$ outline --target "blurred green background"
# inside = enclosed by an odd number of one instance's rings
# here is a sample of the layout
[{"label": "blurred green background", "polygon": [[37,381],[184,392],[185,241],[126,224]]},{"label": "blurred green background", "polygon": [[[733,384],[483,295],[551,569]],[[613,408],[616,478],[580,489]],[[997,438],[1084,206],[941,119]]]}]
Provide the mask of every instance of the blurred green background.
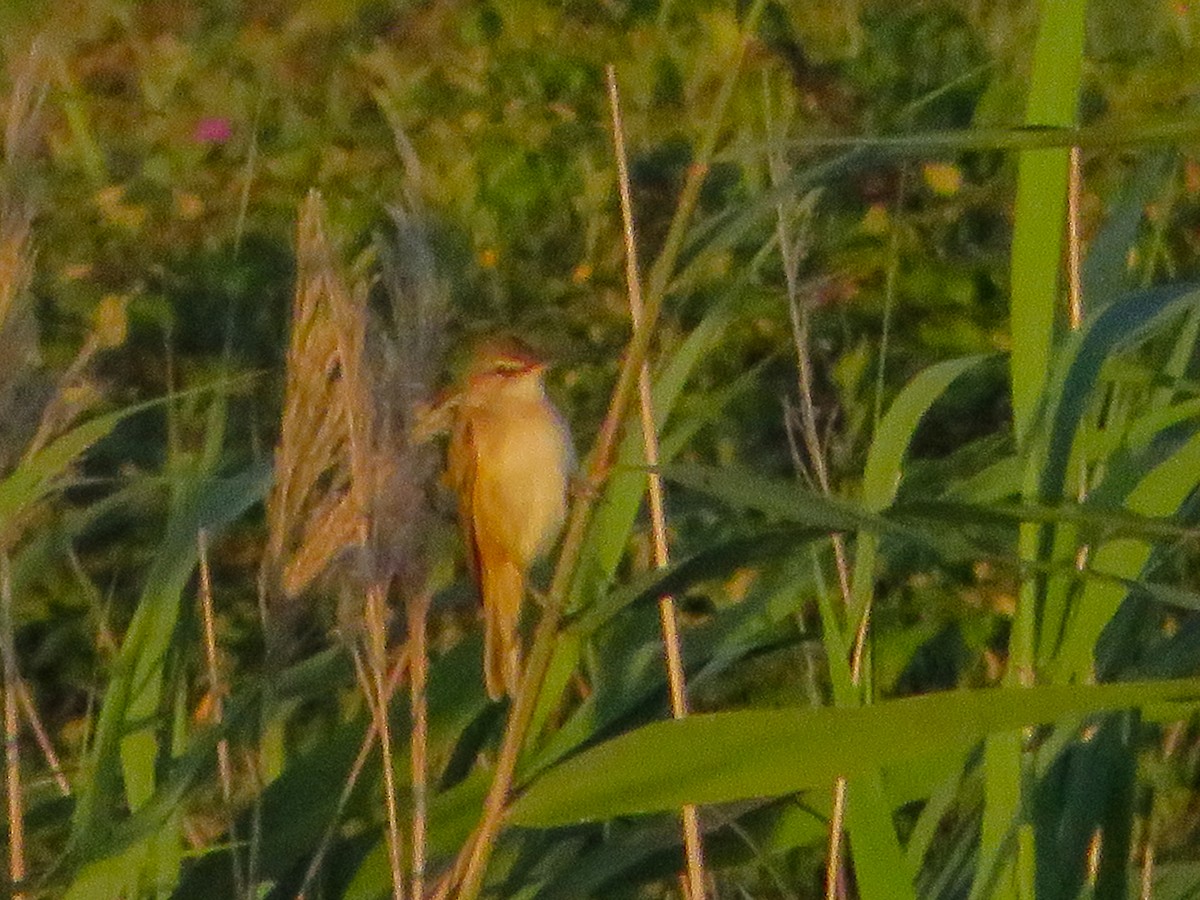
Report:
[{"label": "blurred green background", "polygon": [[[508,2],[7,0],[0,9],[6,93],[35,46],[46,96],[36,153],[5,162],[5,195],[33,205],[31,299],[40,335],[39,379],[67,371],[104,308],[125,310],[125,338],[101,349],[84,378],[91,416],[115,414],[4,547],[12,563],[14,660],[75,793],[57,797],[46,756],[22,725],[29,897],[293,896],[327,826],[334,830],[326,867],[306,897],[373,897],[388,892],[376,774],[363,779],[340,818],[332,811],[367,718],[337,631],[334,591],[314,593],[297,668],[276,707],[258,706],[263,650],[257,595],[266,470],[279,434],[300,203],[318,187],[347,271],[371,273],[394,206],[418,210],[451,302],[448,373],[477,336],[511,329],[551,356],[550,388],[585,452],[598,431],[631,329],[604,66],[613,63],[620,87],[643,272],[662,250],[680,190],[706,134],[719,136],[655,332],[651,365],[680,395],[660,400],[667,460],[682,467],[667,489],[672,552],[696,563],[676,578],[694,706],[705,711],[843,705],[829,659],[852,644],[829,541],[787,527],[870,533],[871,642],[864,704],[939,690],[1015,687],[1010,664],[1016,610],[1036,617],[1039,685],[1193,676],[1200,667],[1193,491],[1200,468],[1181,455],[1196,431],[1195,315],[1138,292],[1195,281],[1200,270],[1200,7],[1192,2],[1092,0],[1084,20],[1078,92],[1061,88],[1083,129],[1078,217],[1086,319],[1115,308],[1109,331],[1073,345],[1063,302],[1054,312],[1050,375],[1022,358],[1030,336],[1014,324],[1013,290],[1025,277],[1012,236],[1032,214],[1016,208],[1019,151],[1042,138],[1051,155],[1071,142],[1028,120],[1036,34],[1051,4],[1017,0],[736,4],[704,1]],[[942,768],[888,770],[890,848],[910,854],[899,894],[863,873],[846,875],[845,896],[1033,896],[1137,895],[1145,871],[1159,897],[1194,896],[1200,882],[1197,728],[1185,715],[1113,714],[1067,750],[1085,711],[1127,705],[1082,699],[1076,713],[1052,712],[1054,753],[1013,752],[1014,809],[986,822],[997,789],[974,744]],[[606,492],[567,611],[573,649],[527,748],[522,785],[570,753],[664,716],[645,515],[632,516],[645,474],[631,445],[622,489]],[[439,514],[434,559],[431,868],[448,864],[474,821],[504,720],[477,685],[474,610],[446,496],[429,487]],[[602,815],[578,797],[577,818],[606,824],[506,830],[486,882],[494,897],[673,897],[679,845],[672,817]],[[719,806],[709,819],[713,897],[821,897],[830,791],[784,781],[770,795]],[[1072,603],[1101,603],[1063,572],[1119,532],[1147,552],[1103,570],[1120,595],[1102,619],[1111,657],[1093,673],[1091,625],[1072,638]],[[814,425],[835,498],[891,524],[841,524],[773,508],[782,491],[821,496],[798,384],[793,311],[803,310]],[[220,662],[234,719],[212,731],[193,573],[195,524],[209,528]],[[935,363],[983,355],[918,403],[922,411],[896,439],[896,481],[880,494],[868,475],[893,400]],[[100,710],[145,664],[162,686],[139,718]],[[212,762],[216,734],[232,738],[237,826],[230,833]],[[1121,851],[1109,882],[1082,869],[1087,840],[1107,827]],[[1013,379],[1032,371],[1041,431],[1014,429]],[[138,793],[127,738],[154,734]],[[745,51],[727,108],[713,108],[746,29]],[[1039,461],[1070,454],[1069,473],[1050,489]],[[1064,374],[1072,360],[1101,359],[1084,387]],[[176,617],[142,627],[158,591]],[[20,459],[28,429],[12,426],[4,460]],[[408,730],[407,699],[398,697],[394,723]],[[1074,520],[1058,506],[1091,495]],[[779,240],[796,258],[789,286]],[[1038,853],[1021,862],[1026,824]],[[132,405],[179,395],[126,416]]]}]

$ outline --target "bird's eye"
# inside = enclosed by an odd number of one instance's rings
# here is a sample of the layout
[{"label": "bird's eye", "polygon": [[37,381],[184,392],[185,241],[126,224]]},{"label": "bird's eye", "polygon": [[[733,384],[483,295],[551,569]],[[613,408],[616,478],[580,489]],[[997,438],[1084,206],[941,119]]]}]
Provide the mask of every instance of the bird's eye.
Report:
[{"label": "bird's eye", "polygon": [[513,358],[504,358],[496,361],[495,370],[497,373],[508,374],[515,374],[529,369],[529,362]]}]

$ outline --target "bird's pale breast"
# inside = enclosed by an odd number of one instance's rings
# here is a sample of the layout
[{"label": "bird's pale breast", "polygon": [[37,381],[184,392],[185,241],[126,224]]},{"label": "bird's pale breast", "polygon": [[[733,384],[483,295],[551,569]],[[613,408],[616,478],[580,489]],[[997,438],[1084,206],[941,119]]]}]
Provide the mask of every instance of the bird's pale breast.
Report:
[{"label": "bird's pale breast", "polygon": [[526,565],[546,551],[562,524],[566,507],[566,487],[570,462],[570,442],[555,410],[544,398],[499,397],[485,410],[477,409],[474,431],[479,457],[475,495],[475,514],[478,520],[502,523],[498,536],[514,556]]}]

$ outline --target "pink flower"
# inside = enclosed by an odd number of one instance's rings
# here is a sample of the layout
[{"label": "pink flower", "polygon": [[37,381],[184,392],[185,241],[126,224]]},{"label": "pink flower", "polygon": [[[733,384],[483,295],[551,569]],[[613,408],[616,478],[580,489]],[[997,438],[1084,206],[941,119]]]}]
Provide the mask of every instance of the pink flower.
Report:
[{"label": "pink flower", "polygon": [[232,126],[230,120],[224,117],[206,117],[198,120],[194,128],[192,137],[195,142],[206,144],[219,144],[228,141],[232,135]]}]

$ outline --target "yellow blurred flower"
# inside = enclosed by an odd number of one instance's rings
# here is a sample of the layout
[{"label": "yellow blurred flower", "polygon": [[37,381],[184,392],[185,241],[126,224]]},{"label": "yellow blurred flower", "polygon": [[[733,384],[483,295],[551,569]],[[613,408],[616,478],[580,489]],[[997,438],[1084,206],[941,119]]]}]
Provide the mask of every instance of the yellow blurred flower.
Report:
[{"label": "yellow blurred flower", "polygon": [[874,203],[868,209],[862,219],[861,226],[866,234],[877,237],[885,234],[890,224],[890,216],[886,205],[882,203]]},{"label": "yellow blurred flower", "polygon": [[146,208],[142,205],[125,203],[125,188],[120,185],[110,185],[97,192],[94,196],[94,201],[103,219],[109,223],[130,230],[138,230],[144,222],[147,214]]},{"label": "yellow blurred flower", "polygon": [[101,348],[113,348],[123,344],[127,334],[127,307],[128,297],[124,295],[108,294],[102,298],[93,315],[93,323],[94,333]]},{"label": "yellow blurred flower", "polygon": [[925,182],[935,195],[943,197],[950,197],[956,195],[962,188],[963,178],[961,169],[956,164],[941,162],[927,162],[922,167],[922,175]]},{"label": "yellow blurred flower", "polygon": [[205,212],[205,205],[202,199],[194,193],[181,191],[176,191],[174,195],[174,204],[177,216],[186,221],[191,221],[200,217]]}]

